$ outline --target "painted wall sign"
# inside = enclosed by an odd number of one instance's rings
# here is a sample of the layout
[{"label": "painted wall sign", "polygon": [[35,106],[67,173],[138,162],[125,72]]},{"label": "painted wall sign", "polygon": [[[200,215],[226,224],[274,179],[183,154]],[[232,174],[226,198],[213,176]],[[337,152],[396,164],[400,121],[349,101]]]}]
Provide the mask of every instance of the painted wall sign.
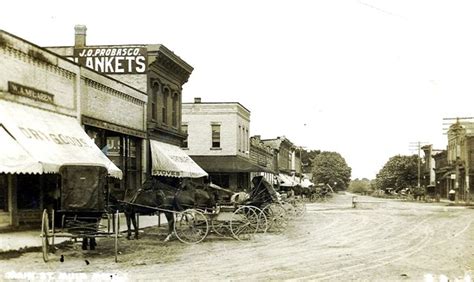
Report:
[{"label": "painted wall sign", "polygon": [[11,94],[23,96],[39,101],[45,102],[47,103],[54,104],[54,95],[31,87],[29,87],[22,85],[9,81],[8,82],[8,90]]},{"label": "painted wall sign", "polygon": [[93,69],[101,73],[112,74],[130,74],[145,73],[147,68],[147,52],[145,47],[108,47],[104,48],[94,47],[85,47],[83,48],[74,48],[74,61],[79,64]]}]

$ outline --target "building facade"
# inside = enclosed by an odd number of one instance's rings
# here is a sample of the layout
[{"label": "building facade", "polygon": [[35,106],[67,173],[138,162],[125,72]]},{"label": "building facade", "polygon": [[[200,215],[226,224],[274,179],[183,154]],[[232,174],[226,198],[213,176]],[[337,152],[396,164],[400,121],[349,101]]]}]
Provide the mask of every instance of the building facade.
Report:
[{"label": "building facade", "polygon": [[[0,118],[0,128],[3,132],[2,139],[1,154],[4,158],[8,153],[5,148],[18,145],[30,157],[33,164],[40,163],[37,170],[29,170],[20,162],[12,170],[14,159],[1,160],[3,166],[0,172],[0,226],[12,226],[41,221],[40,213],[51,197],[50,193],[59,183],[57,169],[61,164],[74,161],[93,163],[98,158],[106,162],[113,161],[114,166],[121,170],[121,179],[111,180],[111,187],[123,191],[139,182],[144,166],[142,160],[144,155],[143,146],[146,130],[147,94],[138,89],[79,65],[54,53],[4,31],[0,31],[0,59],[2,70],[0,77],[0,103],[3,108]],[[14,134],[19,127],[24,136]],[[36,127],[26,129],[22,122]],[[5,113],[14,110],[12,118]],[[127,142],[128,147],[122,147],[121,142]]]},{"label": "building facade", "polygon": [[470,201],[472,194],[471,184],[473,180],[474,172],[473,168],[474,164],[474,122],[460,122],[458,121],[450,126],[448,132],[447,162],[450,169],[448,174],[450,174],[448,184],[449,188],[456,190],[456,199],[466,201]]},{"label": "building facade", "polygon": [[203,169],[209,173],[210,180],[217,185],[235,190],[244,190],[250,188],[250,173],[270,171],[270,169],[260,166],[250,160],[250,111],[239,103],[235,102],[202,102],[200,98],[195,98],[194,103],[183,103],[183,118],[182,126],[188,137],[184,144],[184,148],[187,152]]},{"label": "building facade", "polygon": [[[179,148],[187,136],[181,131],[182,109],[182,94],[183,86],[188,80],[193,68],[187,63],[163,45],[159,44],[96,45],[86,45],[86,26],[75,26],[75,46],[57,47],[48,47],[49,50],[53,51],[82,65],[104,74],[146,93],[148,100],[145,117],[146,121],[146,137],[147,143],[143,145],[145,152],[144,162],[146,167],[142,178],[152,175],[166,176],[175,175],[183,175],[183,173],[165,173],[162,168],[158,169],[152,166],[157,163],[151,159],[161,150],[169,144]],[[120,146],[126,150],[130,142],[124,139]],[[132,146],[129,150],[133,151],[133,141]]]},{"label": "building facade", "polygon": [[275,169],[278,173],[290,178],[294,183],[299,183],[303,175],[301,161],[301,147],[295,146],[289,139],[284,136],[280,136],[273,139],[266,139],[262,140],[263,144],[264,144],[274,149],[277,155],[276,167]]}]

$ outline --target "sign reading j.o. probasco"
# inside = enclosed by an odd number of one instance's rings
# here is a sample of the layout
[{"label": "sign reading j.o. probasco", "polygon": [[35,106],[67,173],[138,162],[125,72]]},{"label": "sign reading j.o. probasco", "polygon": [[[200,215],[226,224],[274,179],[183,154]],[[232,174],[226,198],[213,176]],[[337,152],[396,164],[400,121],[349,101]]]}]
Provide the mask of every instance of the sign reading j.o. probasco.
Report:
[{"label": "sign reading j.o. probasco", "polygon": [[22,85],[9,81],[8,82],[8,90],[11,94],[23,96],[36,100],[48,103],[54,104],[54,95],[46,92],[29,87]]},{"label": "sign reading j.o. probasco", "polygon": [[106,48],[98,47],[86,47],[82,48],[74,48],[74,61],[81,65],[86,66],[102,73],[111,74],[122,74],[145,73],[147,64],[147,53],[146,48],[140,47],[104,47]]}]

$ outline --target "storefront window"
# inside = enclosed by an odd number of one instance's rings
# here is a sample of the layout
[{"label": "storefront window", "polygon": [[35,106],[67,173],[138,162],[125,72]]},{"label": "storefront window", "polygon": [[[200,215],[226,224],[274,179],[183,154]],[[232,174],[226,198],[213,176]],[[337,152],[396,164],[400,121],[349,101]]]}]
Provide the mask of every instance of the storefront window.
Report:
[{"label": "storefront window", "polygon": [[40,207],[41,196],[40,181],[40,175],[30,175],[26,174],[24,175],[19,175],[17,178],[17,205],[18,209],[28,210],[31,209],[39,209]]},{"label": "storefront window", "polygon": [[110,192],[118,199],[124,199],[126,193],[130,193],[125,191],[135,191],[141,185],[141,145],[140,138],[138,138],[102,129],[91,127],[86,127],[89,136],[95,136],[94,140],[97,145],[102,151],[123,173],[123,179],[109,178],[108,183]]}]

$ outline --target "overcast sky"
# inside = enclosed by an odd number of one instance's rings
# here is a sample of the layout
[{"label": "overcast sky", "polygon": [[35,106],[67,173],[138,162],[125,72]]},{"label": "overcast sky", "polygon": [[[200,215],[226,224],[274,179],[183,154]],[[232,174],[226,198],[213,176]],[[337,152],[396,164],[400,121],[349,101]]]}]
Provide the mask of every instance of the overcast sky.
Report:
[{"label": "overcast sky", "polygon": [[163,44],[195,68],[183,91],[183,101],[190,102],[197,96],[208,102],[239,102],[251,111],[251,135],[260,135],[265,139],[284,135],[296,145],[326,151],[335,151],[341,154],[352,169],[352,178],[373,178],[392,155],[414,153],[412,143],[418,141],[432,143],[435,148],[444,149],[448,139],[443,133],[443,117],[473,117],[474,45],[474,1],[397,0],[389,1],[363,0],[291,1],[225,0],[153,1],[36,1],[8,0],[1,5],[0,28],[41,46],[74,45],[74,24],[87,25],[87,44]]}]

